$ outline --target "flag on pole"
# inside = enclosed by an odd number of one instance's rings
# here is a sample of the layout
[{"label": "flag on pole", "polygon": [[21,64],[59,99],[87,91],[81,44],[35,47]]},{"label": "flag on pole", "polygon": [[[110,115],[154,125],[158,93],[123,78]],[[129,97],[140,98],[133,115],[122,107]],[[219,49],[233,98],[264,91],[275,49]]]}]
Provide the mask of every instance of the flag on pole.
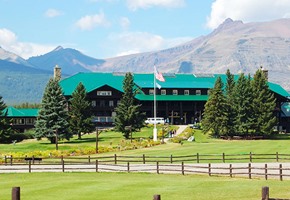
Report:
[{"label": "flag on pole", "polygon": [[154,65],[154,69],[155,77],[156,79],[162,82],[165,82],[165,80],[161,72],[158,72],[155,66]]}]

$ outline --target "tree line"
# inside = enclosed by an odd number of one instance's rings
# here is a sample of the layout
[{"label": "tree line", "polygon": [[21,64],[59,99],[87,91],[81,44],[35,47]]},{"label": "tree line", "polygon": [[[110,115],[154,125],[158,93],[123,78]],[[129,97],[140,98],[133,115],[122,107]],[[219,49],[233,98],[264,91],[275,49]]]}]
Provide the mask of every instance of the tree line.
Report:
[{"label": "tree line", "polygon": [[263,136],[270,135],[273,131],[273,127],[277,124],[277,119],[275,115],[276,101],[273,92],[270,91],[267,79],[262,69],[258,69],[252,78],[250,75],[240,74],[237,80],[234,79],[234,75],[229,72],[231,71],[227,69],[225,85],[220,76],[218,77],[213,88],[210,91],[208,100],[205,105],[202,123],[203,130],[205,133],[209,132],[216,137],[224,137],[239,136],[243,137],[254,136]]}]

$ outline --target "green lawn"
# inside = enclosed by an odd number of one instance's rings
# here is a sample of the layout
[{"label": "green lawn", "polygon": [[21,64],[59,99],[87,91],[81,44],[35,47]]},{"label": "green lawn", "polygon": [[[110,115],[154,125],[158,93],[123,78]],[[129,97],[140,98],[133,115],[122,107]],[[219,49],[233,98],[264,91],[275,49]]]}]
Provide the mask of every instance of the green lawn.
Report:
[{"label": "green lawn", "polygon": [[[99,137],[99,146],[114,147],[114,152],[103,153],[98,155],[111,155],[115,154],[120,155],[137,155],[141,156],[143,154],[154,156],[168,156],[172,155],[176,156],[183,155],[195,155],[196,153],[203,154],[247,154],[250,152],[259,154],[264,153],[290,153],[290,136],[286,135],[279,136],[275,139],[259,140],[225,140],[209,138],[199,130],[195,130],[194,136],[196,140],[193,142],[184,141],[182,145],[178,143],[169,143],[148,148],[139,149],[123,151],[119,151],[116,147],[124,140],[121,134],[111,131],[101,133]],[[38,152],[43,151],[49,152],[55,150],[55,144],[50,144],[48,140],[45,139],[40,141],[32,140],[25,141],[14,144],[0,144],[0,154],[5,155],[14,152],[23,152],[28,153],[32,151]],[[70,141],[61,141],[59,144],[59,150],[62,151],[66,150],[90,148],[94,150],[95,146],[96,137],[94,133],[90,134],[84,135],[81,140],[74,138]],[[148,127],[133,135],[134,139],[147,138],[152,136],[152,127]]]},{"label": "green lawn", "polygon": [[11,191],[12,187],[21,187],[21,200],[55,200],[59,199],[64,200],[91,200],[95,199],[110,200],[146,200],[153,199],[153,194],[160,194],[162,200],[170,200],[175,199],[190,200],[194,199],[203,200],[213,199],[218,200],[226,200],[239,199],[252,200],[261,199],[261,190],[262,186],[270,186],[270,197],[281,198],[290,198],[290,181],[266,180],[253,179],[218,177],[214,177],[190,175],[180,175],[148,174],[140,173],[136,174],[118,173],[34,173],[30,174],[1,174],[0,188],[1,200],[7,200],[11,199]]}]

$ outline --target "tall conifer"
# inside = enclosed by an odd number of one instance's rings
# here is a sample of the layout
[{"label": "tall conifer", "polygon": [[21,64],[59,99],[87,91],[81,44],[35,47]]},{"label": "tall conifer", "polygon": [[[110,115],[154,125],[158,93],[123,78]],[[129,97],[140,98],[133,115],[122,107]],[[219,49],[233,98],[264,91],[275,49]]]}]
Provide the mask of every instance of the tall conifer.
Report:
[{"label": "tall conifer", "polygon": [[70,125],[70,132],[74,134],[77,134],[79,139],[81,139],[81,133],[88,133],[93,131],[94,127],[92,121],[92,116],[90,110],[90,106],[91,108],[90,102],[86,100],[86,90],[83,84],[80,82],[73,93],[72,92],[72,97],[70,100],[70,106],[69,113],[70,117],[69,121]]},{"label": "tall conifer", "polygon": [[0,98],[0,143],[6,143],[11,142],[10,139],[10,137],[12,133],[12,129],[10,124],[10,120],[6,118],[7,114],[5,112],[6,105],[3,100],[1,95]]},{"label": "tall conifer", "polygon": [[[130,131],[134,132],[142,127],[145,116],[145,114],[141,112],[140,113],[141,104],[137,104],[136,100],[135,99],[136,91],[134,88],[134,82],[133,75],[130,73],[126,73],[125,77],[123,81],[123,88],[124,92],[122,97],[118,105],[115,110],[116,111],[116,115],[114,119],[115,127],[116,130],[122,132],[125,138],[129,140],[130,132]],[[132,127],[129,129],[125,127],[130,127],[128,126]]]},{"label": "tall conifer", "polygon": [[204,110],[202,123],[203,127],[203,131],[206,132],[211,131],[214,136],[218,136],[227,134],[227,104],[226,99],[223,92],[223,85],[222,81],[220,77],[218,77],[215,83],[214,88],[210,90],[210,93],[209,98],[205,105],[205,110]]},{"label": "tall conifer", "polygon": [[54,144],[56,137],[56,133],[58,138],[59,139],[69,139],[72,135],[68,131],[69,124],[68,121],[68,116],[67,105],[61,88],[58,82],[54,79],[50,79],[45,89],[43,96],[41,105],[35,126],[35,137],[39,139],[43,137],[47,137]]}]

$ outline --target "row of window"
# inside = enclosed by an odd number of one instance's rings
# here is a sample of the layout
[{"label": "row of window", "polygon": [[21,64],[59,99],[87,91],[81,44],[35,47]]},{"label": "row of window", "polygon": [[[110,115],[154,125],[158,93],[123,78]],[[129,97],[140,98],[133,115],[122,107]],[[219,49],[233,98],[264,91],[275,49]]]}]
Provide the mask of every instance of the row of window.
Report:
[{"label": "row of window", "polygon": [[[183,93],[183,95],[190,95],[190,91],[188,90],[184,90]],[[172,94],[174,95],[178,95],[178,90],[174,89],[173,91],[172,89]],[[195,90],[195,95],[201,95],[201,90]],[[154,89],[150,89],[149,91],[149,95],[154,95]],[[164,89],[161,90],[161,95],[166,95],[166,90]]]},{"label": "row of window", "polygon": [[29,125],[34,125],[36,120],[35,118],[16,118],[14,119],[13,120],[13,125],[26,125],[24,124]]},{"label": "row of window", "polygon": [[[115,105],[113,100],[108,101],[102,100],[97,100],[99,101],[93,100],[91,103],[92,107],[96,107],[96,106],[100,107],[104,107],[108,106],[110,107],[114,107],[114,105]],[[118,105],[119,100],[117,103]]]}]

